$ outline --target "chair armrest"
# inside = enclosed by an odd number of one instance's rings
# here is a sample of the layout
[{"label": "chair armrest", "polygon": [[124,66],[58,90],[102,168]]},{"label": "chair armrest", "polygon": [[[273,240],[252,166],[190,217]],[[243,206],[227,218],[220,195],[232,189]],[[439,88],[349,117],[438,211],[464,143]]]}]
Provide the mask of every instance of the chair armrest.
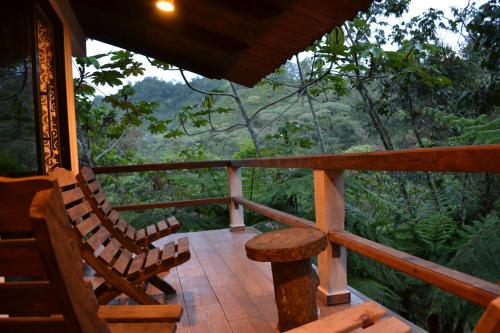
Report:
[{"label": "chair armrest", "polygon": [[110,323],[153,322],[167,322],[174,323],[179,321],[183,311],[182,306],[177,304],[173,305],[100,305],[98,313],[98,317],[105,320]]}]

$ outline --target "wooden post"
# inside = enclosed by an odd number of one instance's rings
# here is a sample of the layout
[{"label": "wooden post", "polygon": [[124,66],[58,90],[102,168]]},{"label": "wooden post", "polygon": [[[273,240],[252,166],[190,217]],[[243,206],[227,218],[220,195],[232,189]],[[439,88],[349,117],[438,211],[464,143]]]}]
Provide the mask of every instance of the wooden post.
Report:
[{"label": "wooden post", "polygon": [[228,181],[229,197],[231,198],[229,210],[230,210],[230,231],[245,231],[244,217],[243,206],[239,205],[232,200],[233,197],[241,197],[243,196],[241,176],[241,169],[230,166],[228,166]]},{"label": "wooden post", "polygon": [[[344,184],[342,171],[330,170],[314,170],[314,189],[316,220],[316,226],[325,232],[332,230],[339,231],[344,230],[345,209],[344,194]],[[342,247],[335,248],[335,250],[329,242],[327,249],[318,255],[318,267],[320,282],[318,289],[318,297],[324,301],[327,305],[341,304],[350,302],[350,293],[347,287],[346,249]]]}]

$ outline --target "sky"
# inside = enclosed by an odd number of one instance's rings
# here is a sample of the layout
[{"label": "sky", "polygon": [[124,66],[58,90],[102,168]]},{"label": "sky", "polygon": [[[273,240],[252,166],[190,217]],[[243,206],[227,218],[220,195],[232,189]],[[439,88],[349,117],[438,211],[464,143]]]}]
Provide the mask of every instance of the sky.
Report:
[{"label": "sky", "polygon": [[[413,0],[410,4],[408,13],[403,16],[403,20],[419,15],[431,8],[443,11],[446,17],[452,17],[450,6],[462,8],[468,4],[469,0],[436,0],[432,1],[426,0]],[[141,80],[145,77],[155,77],[166,81],[181,82],[182,78],[178,71],[165,71],[149,65],[145,57],[137,55],[137,59],[141,61],[145,66],[146,70],[144,76],[136,77],[131,78],[130,82],[133,83]],[[87,55],[90,56],[97,54],[104,53],[114,50],[120,50],[117,47],[94,40],[88,40],[86,45],[87,47]],[[458,41],[458,37],[457,36],[445,31],[441,31],[440,36],[448,45],[457,45]],[[108,87],[103,87],[100,92],[107,94],[114,91]],[[197,75],[189,72],[185,72],[188,80],[194,79]],[[483,3],[487,0],[478,0],[477,3]]]}]

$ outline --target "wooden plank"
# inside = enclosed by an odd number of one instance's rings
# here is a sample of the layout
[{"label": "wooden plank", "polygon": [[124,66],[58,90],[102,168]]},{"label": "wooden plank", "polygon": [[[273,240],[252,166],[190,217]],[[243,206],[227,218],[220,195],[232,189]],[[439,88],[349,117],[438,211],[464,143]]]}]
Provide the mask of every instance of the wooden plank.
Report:
[{"label": "wooden plank", "polygon": [[229,203],[230,199],[226,197],[218,197],[214,198],[194,199],[191,200],[175,201],[155,203],[143,204],[132,204],[115,206],[114,209],[118,211],[141,210],[153,209],[173,207],[181,207],[201,205],[218,204],[225,204]]},{"label": "wooden plank", "polygon": [[155,236],[157,232],[157,230],[155,224],[150,224],[152,225],[147,226],[146,231],[148,237]]},{"label": "wooden plank", "polygon": [[209,304],[205,304],[190,306],[186,306],[186,310],[188,314],[188,317],[192,327],[193,332],[234,333],[226,317],[224,312],[219,303],[211,303]]},{"label": "wooden plank", "polygon": [[100,208],[104,214],[105,215],[107,216],[110,211],[111,211],[112,207],[110,203],[106,200],[101,204]]},{"label": "wooden plank", "polygon": [[180,226],[180,222],[178,221],[176,217],[172,216],[167,218],[167,221],[170,227],[175,227]]},{"label": "wooden plank", "polygon": [[394,317],[389,318],[384,320],[379,321],[373,325],[360,332],[364,333],[411,333],[411,328],[407,325]]},{"label": "wooden plank", "polygon": [[100,204],[106,199],[104,192],[103,192],[101,188],[97,193],[94,194],[94,197],[97,203]]},{"label": "wooden plank", "polygon": [[177,251],[178,255],[188,252],[189,252],[189,241],[187,237],[183,237],[178,239],[177,247]]},{"label": "wooden plank", "polygon": [[344,246],[349,249],[403,272],[416,278],[436,286],[472,302],[485,307],[494,299],[500,296],[500,286],[466,274],[439,265],[434,263],[374,242],[352,234],[346,231],[329,233],[329,240],[334,243]]},{"label": "wooden plank", "polygon": [[[116,228],[122,232],[124,233],[128,226],[128,224],[125,220],[121,219],[120,219],[116,225]],[[135,235],[135,230],[131,230],[132,235]],[[133,239],[133,236],[132,237]]]},{"label": "wooden plank", "polygon": [[382,307],[372,302],[365,302],[353,308],[344,310],[318,320],[288,331],[286,333],[299,333],[322,332],[339,333],[348,332],[360,328],[365,324],[372,322],[372,323],[378,320],[384,316],[386,312]]},{"label": "wooden plank", "polygon": [[0,300],[9,300],[0,302],[0,313],[3,314],[26,315],[30,316],[37,315],[41,316],[53,314],[61,312],[58,299],[54,297],[54,290],[48,281],[35,281],[31,282],[16,282],[0,283]]},{"label": "wooden plank", "polygon": [[77,221],[84,216],[88,214],[92,211],[92,209],[87,201],[83,201],[77,205],[66,210],[67,213],[69,217],[73,222]]},{"label": "wooden plank", "polygon": [[78,187],[74,188],[70,190],[62,192],[63,201],[65,205],[81,200],[85,197],[83,191]]},{"label": "wooden plank", "polygon": [[168,229],[168,225],[165,220],[163,220],[157,223],[156,224],[157,227],[160,232],[164,230]]},{"label": "wooden plank", "polygon": [[106,305],[100,305],[98,313],[98,317],[105,320],[110,323],[117,322],[123,323],[132,322],[169,322],[174,323],[178,321],[182,314],[182,307],[177,304],[175,305],[128,305],[124,306]]},{"label": "wooden plank", "polygon": [[88,235],[91,231],[92,232],[101,224],[99,220],[96,215],[93,214],[81,222],[76,225],[76,227],[81,235],[84,236]]},{"label": "wooden plank", "polygon": [[160,260],[164,261],[173,258],[175,254],[175,243],[173,242],[169,242],[164,245],[162,253],[162,259]]},{"label": "wooden plank", "polygon": [[128,273],[129,275],[140,271],[142,270],[144,262],[146,258],[146,254],[145,253],[141,253],[133,258],[129,268]]},{"label": "wooden plank", "polygon": [[128,250],[124,249],[116,261],[113,266],[113,270],[114,269],[121,274],[124,274],[128,266],[131,261],[132,255]]},{"label": "wooden plank", "polygon": [[84,180],[88,182],[94,180],[95,178],[95,176],[91,168],[88,167],[84,167],[80,169],[80,174]]},{"label": "wooden plank", "polygon": [[500,297],[498,297],[489,304],[486,310],[481,317],[475,328],[473,333],[496,333],[500,332]]},{"label": "wooden plank", "polygon": [[160,254],[160,250],[159,248],[156,248],[152,249],[147,252],[147,256],[144,267],[146,269],[150,268],[154,266],[159,262]]},{"label": "wooden plank", "polygon": [[144,239],[146,237],[146,233],[145,229],[140,229],[136,231],[135,236],[135,240],[139,241]]},{"label": "wooden plank", "polygon": [[[53,187],[53,183],[46,177],[31,177],[29,184],[25,178],[13,179],[0,177],[0,197],[2,200],[0,207],[0,233],[23,232],[28,232],[32,231],[32,225],[29,218],[30,205],[34,195],[38,191]],[[11,222],[16,221],[16,223]]]},{"label": "wooden plank", "polygon": [[107,239],[108,239],[110,235],[109,231],[106,228],[102,227],[86,241],[91,247],[95,252]]},{"label": "wooden plank", "polygon": [[94,182],[89,182],[88,185],[89,190],[93,193],[94,193],[99,190],[101,189],[99,183],[96,181],[92,181]]},{"label": "wooden plank", "polygon": [[46,271],[40,256],[38,246],[36,240],[33,238],[27,238],[25,239],[14,239],[0,240],[0,276],[46,276]]},{"label": "wooden plank", "polygon": [[475,146],[441,147],[364,153],[332,154],[289,157],[237,160],[165,163],[127,166],[110,166],[93,168],[96,174],[169,170],[226,167],[230,165],[237,167],[297,168],[316,169],[347,170],[400,171],[424,171],[447,172],[500,172],[500,145],[481,145]]},{"label": "wooden plank", "polygon": [[273,220],[283,223],[287,224],[294,227],[316,227],[315,223],[311,221],[286,213],[271,208],[240,197],[234,197],[233,201],[253,211],[261,214]]},{"label": "wooden plank", "polygon": [[253,159],[235,161],[231,161],[231,165],[242,167],[292,168],[343,170],[404,171],[464,172],[500,172],[500,145],[483,145],[479,146],[446,147],[413,149],[390,151],[325,155],[317,155],[290,157]]},{"label": "wooden plank", "polygon": [[121,246],[120,242],[113,238],[105,247],[99,254],[99,257],[109,264],[110,263],[111,263],[113,259],[119,250],[120,250]]},{"label": "wooden plank", "polygon": [[170,170],[189,169],[212,168],[222,168],[228,166],[229,161],[225,160],[219,161],[211,161],[189,162],[160,163],[156,164],[133,165],[125,166],[108,166],[94,167],[93,170],[95,174],[123,173],[136,172],[151,171]]},{"label": "wooden plank", "polygon": [[232,328],[233,332],[244,333],[274,333],[276,332],[271,325],[269,325],[261,315],[257,317],[252,317],[236,320],[231,321],[229,322]]},{"label": "wooden plank", "polygon": [[63,168],[57,168],[51,172],[50,175],[55,178],[57,179],[58,184],[60,188],[68,187],[70,186],[72,187],[77,184],[77,180],[75,175],[70,171],[67,170]]},{"label": "wooden plank", "polygon": [[0,332],[5,333],[24,333],[28,332],[45,333],[68,333],[67,326],[62,316],[54,316],[50,317],[22,317],[4,318],[0,318]]},{"label": "wooden plank", "polygon": [[176,325],[171,323],[112,323],[108,325],[110,333],[132,333],[130,332],[137,333],[175,333],[176,329]]},{"label": "wooden plank", "polygon": [[114,224],[116,224],[118,220],[119,222],[120,217],[119,213],[115,210],[114,210],[109,214],[108,219]]},{"label": "wooden plank", "polygon": [[126,232],[126,235],[129,239],[134,240],[135,240],[136,231],[133,227],[129,225]]}]

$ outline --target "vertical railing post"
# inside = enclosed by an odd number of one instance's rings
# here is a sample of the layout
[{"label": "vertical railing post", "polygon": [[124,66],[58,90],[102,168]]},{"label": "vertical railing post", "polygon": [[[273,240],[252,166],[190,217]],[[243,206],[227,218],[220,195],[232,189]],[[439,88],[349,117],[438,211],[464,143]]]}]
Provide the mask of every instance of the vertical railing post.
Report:
[{"label": "vertical railing post", "polygon": [[[345,209],[343,172],[335,170],[314,170],[314,190],[316,221],[316,226],[325,232],[332,230],[337,231],[344,230]],[[350,302],[350,293],[347,287],[346,249],[343,247],[334,247],[329,243],[327,249],[318,255],[318,268],[320,283],[318,290],[318,296],[328,305],[341,304]]]},{"label": "vertical railing post", "polygon": [[231,199],[229,208],[230,212],[230,231],[245,231],[244,214],[243,207],[235,203],[232,199],[234,197],[243,197],[241,174],[241,169],[233,166],[228,166],[228,194]]}]

